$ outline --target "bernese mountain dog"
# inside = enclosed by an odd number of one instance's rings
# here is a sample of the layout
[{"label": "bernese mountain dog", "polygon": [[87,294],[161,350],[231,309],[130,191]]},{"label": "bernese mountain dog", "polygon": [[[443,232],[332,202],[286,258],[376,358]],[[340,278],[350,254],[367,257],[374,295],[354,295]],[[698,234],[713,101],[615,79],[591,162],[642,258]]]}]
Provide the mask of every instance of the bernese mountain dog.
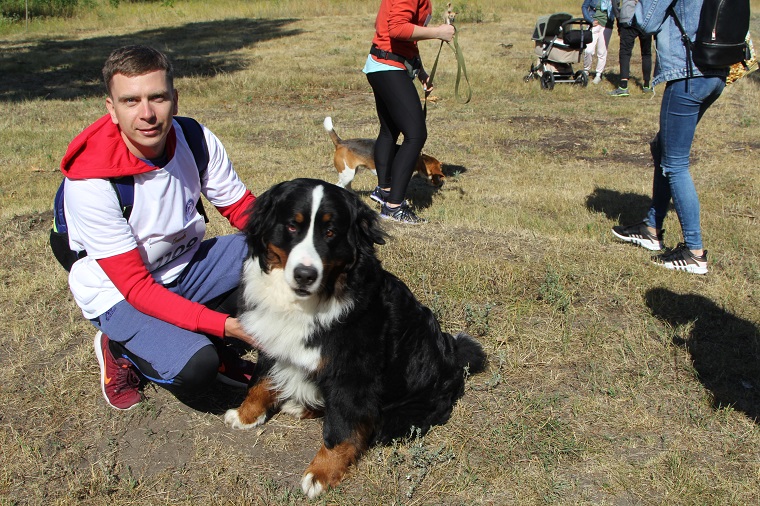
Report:
[{"label": "bernese mountain dog", "polygon": [[420,303],[402,281],[382,268],[374,247],[386,243],[377,215],[354,193],[318,179],[298,179],[277,184],[256,199],[246,230],[250,254],[243,267],[239,318],[246,331],[260,342],[257,372],[240,407],[226,411],[225,422],[235,429],[248,429],[260,425],[279,410],[302,418],[323,416],[323,444],[303,475],[301,486],[308,498],[316,497],[342,480],[348,469],[372,444],[381,444],[416,433],[424,434],[431,426],[446,423],[456,402],[463,395],[466,375],[483,371],[487,359],[479,342],[463,332],[455,336],[442,331],[431,310]]}]

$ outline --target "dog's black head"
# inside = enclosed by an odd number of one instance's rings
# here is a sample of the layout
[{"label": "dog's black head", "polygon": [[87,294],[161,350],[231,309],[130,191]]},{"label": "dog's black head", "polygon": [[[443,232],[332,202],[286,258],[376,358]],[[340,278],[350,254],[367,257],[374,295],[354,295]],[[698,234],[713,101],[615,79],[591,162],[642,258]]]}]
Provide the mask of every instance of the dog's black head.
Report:
[{"label": "dog's black head", "polygon": [[261,269],[265,274],[281,268],[286,284],[300,297],[307,298],[313,295],[332,291],[338,278],[352,269],[362,257],[374,257],[374,244],[384,244],[384,233],[378,224],[378,215],[353,193],[330,183],[314,179],[298,179],[277,184],[259,196],[254,203],[246,229],[251,256],[258,260]]}]

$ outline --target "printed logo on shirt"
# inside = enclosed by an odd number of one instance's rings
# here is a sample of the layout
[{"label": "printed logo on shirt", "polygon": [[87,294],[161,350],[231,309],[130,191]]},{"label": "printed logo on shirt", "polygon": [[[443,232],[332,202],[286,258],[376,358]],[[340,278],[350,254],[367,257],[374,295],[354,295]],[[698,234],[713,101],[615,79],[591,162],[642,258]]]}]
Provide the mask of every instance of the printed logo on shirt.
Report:
[{"label": "printed logo on shirt", "polygon": [[195,203],[193,199],[189,199],[186,203],[185,210],[185,222],[189,221],[192,217],[195,209]]},{"label": "printed logo on shirt", "polygon": [[194,213],[192,221],[187,224],[184,229],[170,235],[150,238],[143,243],[143,259],[148,267],[148,271],[152,272],[182,257],[188,253],[194,253],[203,237],[205,232],[205,223],[202,217],[198,214]]}]

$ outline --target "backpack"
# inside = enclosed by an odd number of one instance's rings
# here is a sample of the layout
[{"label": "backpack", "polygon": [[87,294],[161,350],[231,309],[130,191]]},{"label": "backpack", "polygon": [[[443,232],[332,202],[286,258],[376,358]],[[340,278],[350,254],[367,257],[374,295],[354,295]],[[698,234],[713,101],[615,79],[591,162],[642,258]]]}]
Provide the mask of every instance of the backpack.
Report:
[{"label": "backpack", "polygon": [[746,40],[749,31],[750,15],[750,0],[703,0],[695,41],[691,41],[671,5],[670,10],[675,22],[682,34],[682,38],[687,49],[687,59],[691,51],[691,58],[698,67],[705,68],[723,68],[751,59],[749,47]]},{"label": "backpack", "polygon": [[638,0],[619,0],[618,8],[616,13],[616,17],[618,21],[619,25],[629,27],[633,26],[633,20],[635,12],[636,5],[638,2]]},{"label": "backpack", "polygon": [[[64,178],[56,192],[53,209],[54,213],[53,224],[50,234],[50,245],[55,257],[65,270],[69,272],[74,262],[88,255],[86,251],[75,251],[70,248],[68,232],[64,210],[64,186],[67,178]],[[181,128],[192,152],[201,180],[205,174],[209,160],[208,148],[200,124],[193,118],[174,116]],[[109,179],[115,192],[123,213],[124,218],[128,220],[131,214],[134,200],[134,176],[128,176]],[[195,207],[208,223],[207,216],[201,200],[199,199]]]}]

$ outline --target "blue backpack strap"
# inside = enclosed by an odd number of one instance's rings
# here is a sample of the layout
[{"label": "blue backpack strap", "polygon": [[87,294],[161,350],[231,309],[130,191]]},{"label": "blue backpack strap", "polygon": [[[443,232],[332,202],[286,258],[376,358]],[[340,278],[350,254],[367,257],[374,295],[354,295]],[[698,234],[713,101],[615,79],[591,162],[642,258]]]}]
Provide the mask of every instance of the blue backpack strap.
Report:
[{"label": "blue backpack strap", "polygon": [[[115,192],[124,217],[128,220],[131,213],[134,201],[134,180],[133,176],[126,176],[119,178],[113,178],[109,180]],[[66,180],[64,177],[55,195],[53,208],[54,214],[53,231],[60,233],[67,233],[68,231],[65,217],[64,206],[64,188]]]},{"label": "blue backpack strap", "polygon": [[128,220],[131,214],[134,202],[134,176],[124,176],[119,178],[111,178],[110,182],[115,191],[124,218]]},{"label": "blue backpack strap", "polygon": [[199,174],[201,178],[205,175],[208,165],[210,156],[209,155],[208,148],[201,125],[194,119],[189,117],[175,116],[174,118],[179,124],[182,129],[184,135],[193,154]]},{"label": "blue backpack strap", "polygon": [[59,186],[54,199],[54,204],[53,208],[54,212],[53,227],[53,231],[60,233],[67,233],[67,228],[64,210],[64,186],[66,181],[65,177]]},{"label": "blue backpack strap", "polygon": [[[174,118],[180,126],[186,139],[195,160],[201,182],[206,173],[210,157],[208,150],[208,146],[205,139],[201,125],[194,119],[189,117],[175,116]],[[209,221],[200,198],[196,205],[197,210],[204,218],[207,223]]]}]

